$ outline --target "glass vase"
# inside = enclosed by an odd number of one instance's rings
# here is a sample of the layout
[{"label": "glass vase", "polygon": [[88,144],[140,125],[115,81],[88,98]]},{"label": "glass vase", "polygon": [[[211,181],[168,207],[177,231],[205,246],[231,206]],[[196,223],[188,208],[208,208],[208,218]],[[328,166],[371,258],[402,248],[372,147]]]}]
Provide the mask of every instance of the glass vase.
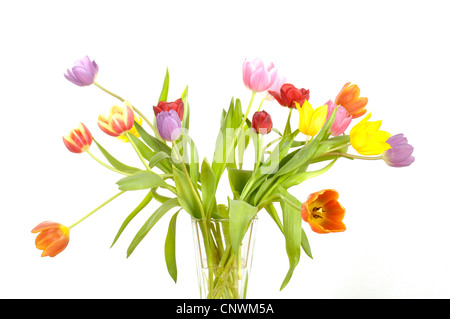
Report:
[{"label": "glass vase", "polygon": [[247,286],[251,267],[255,236],[257,218],[252,219],[248,226],[247,231],[237,252],[231,246],[229,234],[229,221],[226,219],[196,219],[192,218],[192,222],[199,289],[200,289],[200,299],[245,299],[247,296]]}]

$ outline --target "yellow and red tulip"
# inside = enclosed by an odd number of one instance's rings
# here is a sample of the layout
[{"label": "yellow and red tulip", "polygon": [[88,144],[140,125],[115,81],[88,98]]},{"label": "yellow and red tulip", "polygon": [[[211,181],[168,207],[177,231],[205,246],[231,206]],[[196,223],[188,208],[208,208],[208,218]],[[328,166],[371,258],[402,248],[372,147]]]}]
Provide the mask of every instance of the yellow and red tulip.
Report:
[{"label": "yellow and red tulip", "polygon": [[337,200],[339,196],[338,192],[332,189],[326,189],[309,195],[307,199],[303,204],[301,208],[301,215],[303,220],[308,223],[313,231],[319,233],[342,232],[347,228],[342,221],[345,214],[345,210]]},{"label": "yellow and red tulip", "polygon": [[103,114],[98,117],[98,124],[101,130],[107,134],[115,137],[119,136],[128,131],[132,129],[135,120],[134,113],[130,104],[126,100],[123,108],[116,105],[112,106],[110,112],[109,116],[103,115]]},{"label": "yellow and red tulip", "polygon": [[[129,133],[134,135],[135,136],[139,138],[140,136],[135,126],[133,124],[133,126],[129,131]],[[125,135],[121,135],[117,137],[117,139],[123,142],[129,142],[129,140]],[[138,124],[142,126],[143,120],[141,117],[135,114],[135,118],[134,119]]]},{"label": "yellow and red tulip", "polygon": [[92,134],[83,123],[80,123],[78,128],[73,130],[67,135],[63,137],[63,141],[68,150],[75,153],[81,153],[87,151],[92,143]]},{"label": "yellow and red tulip", "polygon": [[70,232],[69,228],[59,223],[48,221],[46,221],[39,224],[31,230],[32,233],[39,233],[36,238],[35,242],[36,248],[43,251],[41,255],[43,257],[48,256],[53,257],[62,252],[67,246],[69,242]]},{"label": "yellow and red tulip", "polygon": [[343,106],[353,118],[357,118],[365,114],[367,110],[365,108],[368,102],[368,98],[364,97],[360,97],[360,90],[358,86],[354,84],[352,86],[348,81],[344,86],[339,93],[336,98],[334,104]]},{"label": "yellow and red tulip", "polygon": [[367,116],[352,128],[349,135],[351,144],[354,149],[361,155],[379,155],[392,147],[386,142],[392,134],[378,129],[381,127],[382,122],[381,120],[377,121],[368,121],[372,114],[368,114]]}]

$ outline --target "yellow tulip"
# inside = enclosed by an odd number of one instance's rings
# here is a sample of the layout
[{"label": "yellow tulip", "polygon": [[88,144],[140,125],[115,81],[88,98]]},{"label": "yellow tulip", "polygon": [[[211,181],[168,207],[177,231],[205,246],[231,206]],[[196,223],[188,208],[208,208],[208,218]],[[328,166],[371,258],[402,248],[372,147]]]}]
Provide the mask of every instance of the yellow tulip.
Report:
[{"label": "yellow tulip", "polygon": [[324,124],[327,116],[327,110],[328,106],[324,105],[319,107],[314,110],[309,102],[306,99],[302,106],[295,102],[297,110],[298,110],[300,115],[299,124],[299,131],[308,136],[313,136],[317,134],[320,130]]},{"label": "yellow tulip", "polygon": [[[135,126],[133,124],[133,127],[128,132],[134,135],[139,138],[140,136]],[[124,135],[119,135],[121,136],[117,136],[116,138],[123,142],[129,142],[128,138]],[[142,126],[142,122],[143,122],[142,118],[135,114],[135,120],[138,124]]]},{"label": "yellow tulip", "polygon": [[368,121],[372,114],[368,114],[367,116],[352,128],[349,135],[351,144],[354,149],[361,155],[379,155],[392,147],[386,142],[392,134],[378,129],[381,127],[382,122],[381,120],[377,121]]}]

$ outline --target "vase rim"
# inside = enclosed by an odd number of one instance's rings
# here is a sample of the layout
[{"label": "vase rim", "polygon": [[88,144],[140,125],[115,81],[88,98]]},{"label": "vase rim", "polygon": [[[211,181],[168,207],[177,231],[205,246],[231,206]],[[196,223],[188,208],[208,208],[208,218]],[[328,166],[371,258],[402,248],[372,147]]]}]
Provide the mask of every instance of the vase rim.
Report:
[{"label": "vase rim", "polygon": [[[200,221],[204,220],[213,221],[229,221],[229,219],[223,218],[196,218],[192,216],[191,215],[191,220],[194,221]],[[258,219],[257,215],[250,220],[256,220]]]}]

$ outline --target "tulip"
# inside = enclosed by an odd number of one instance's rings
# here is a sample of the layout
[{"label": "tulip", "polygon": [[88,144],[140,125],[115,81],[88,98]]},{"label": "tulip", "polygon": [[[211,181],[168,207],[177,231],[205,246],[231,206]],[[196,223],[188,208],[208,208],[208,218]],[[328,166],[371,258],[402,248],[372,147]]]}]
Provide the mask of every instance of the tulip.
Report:
[{"label": "tulip", "polygon": [[308,222],[312,230],[317,233],[341,232],[346,230],[346,226],[342,221],[345,214],[345,210],[337,200],[339,196],[337,191],[330,189],[326,189],[309,195],[306,201],[302,204],[301,211],[302,219],[306,222]]},{"label": "tulip", "polygon": [[64,74],[65,78],[71,82],[79,86],[88,86],[94,83],[98,72],[99,68],[95,61],[91,61],[87,55],[86,57],[82,59],[75,62],[75,66],[71,70],[67,69],[67,74]]},{"label": "tulip", "polygon": [[181,134],[181,122],[177,112],[172,109],[169,111],[163,111],[158,114],[156,118],[157,126],[159,134],[161,138],[167,141],[173,141],[177,139]]},{"label": "tulip", "polygon": [[343,134],[350,124],[351,123],[352,117],[344,107],[340,107],[332,102],[330,99],[329,101],[325,103],[328,105],[327,116],[326,120],[328,120],[331,115],[336,107],[337,107],[335,118],[333,123],[331,127],[330,126],[331,135],[336,136]]},{"label": "tulip", "polygon": [[408,166],[414,162],[415,158],[411,155],[414,149],[408,142],[406,138],[405,138],[403,134],[398,134],[390,137],[386,142],[392,147],[384,152],[382,156],[384,160],[389,166],[396,167],[403,167]]},{"label": "tulip", "polygon": [[[133,124],[133,126],[129,131],[129,133],[139,138],[140,136],[135,126]],[[134,121],[138,123],[138,124],[142,126],[143,120],[141,117],[135,114],[134,117]],[[129,142],[129,140],[125,135],[121,135],[117,137],[117,139],[123,142]]]},{"label": "tulip", "polygon": [[267,134],[271,131],[273,123],[271,117],[268,113],[264,111],[259,111],[261,112],[255,112],[252,119],[252,127],[255,132],[263,135]]},{"label": "tulip", "polygon": [[357,118],[365,114],[367,110],[363,108],[365,108],[369,100],[365,97],[360,97],[360,90],[358,86],[354,84],[351,86],[349,81],[348,83],[346,83],[337,96],[334,103],[343,106],[349,113],[353,118]]},{"label": "tulip", "polygon": [[119,136],[128,131],[132,129],[134,122],[135,117],[130,104],[126,100],[124,109],[116,105],[111,108],[110,113],[108,117],[102,114],[98,118],[98,124],[101,130],[107,134],[115,137]]},{"label": "tulip", "polygon": [[68,150],[74,153],[81,153],[87,151],[90,147],[93,141],[91,132],[88,129],[83,123],[80,123],[78,128],[73,130],[67,135],[63,137],[63,141]]},{"label": "tulip", "polygon": [[354,126],[351,130],[349,135],[350,139],[350,143],[357,152],[362,155],[379,155],[392,147],[386,142],[390,136],[390,133],[383,131],[379,130],[380,126],[381,128],[382,121],[374,121],[369,122],[368,120],[371,116],[370,112],[363,120]]},{"label": "tulip", "polygon": [[259,59],[255,59],[251,61],[245,59],[243,66],[243,80],[246,87],[255,92],[263,92],[267,90],[280,80],[279,78],[278,71],[272,62],[266,68],[263,62]]},{"label": "tulip", "polygon": [[296,102],[295,103],[300,115],[299,126],[299,131],[308,136],[313,136],[317,134],[320,130],[325,122],[327,114],[327,105],[320,106],[314,110],[309,102],[306,99],[302,106]]},{"label": "tulip", "polygon": [[41,255],[43,257],[48,256],[53,257],[63,251],[67,246],[69,242],[70,232],[69,228],[61,224],[54,222],[46,221],[41,223],[32,229],[31,233],[39,233],[36,238],[35,242],[36,248],[43,251]]},{"label": "tulip", "polygon": [[283,84],[278,92],[269,90],[268,93],[276,99],[280,105],[291,108],[295,108],[296,106],[295,102],[302,106],[305,100],[309,100],[310,95],[309,94],[309,90],[303,89],[305,88],[297,89],[293,84]]},{"label": "tulip", "polygon": [[181,98],[180,98],[173,102],[170,102],[160,101],[157,106],[154,106],[153,108],[155,116],[157,116],[160,112],[165,111],[169,111],[172,109],[176,111],[179,117],[180,121],[182,121],[184,116],[184,104]]}]

